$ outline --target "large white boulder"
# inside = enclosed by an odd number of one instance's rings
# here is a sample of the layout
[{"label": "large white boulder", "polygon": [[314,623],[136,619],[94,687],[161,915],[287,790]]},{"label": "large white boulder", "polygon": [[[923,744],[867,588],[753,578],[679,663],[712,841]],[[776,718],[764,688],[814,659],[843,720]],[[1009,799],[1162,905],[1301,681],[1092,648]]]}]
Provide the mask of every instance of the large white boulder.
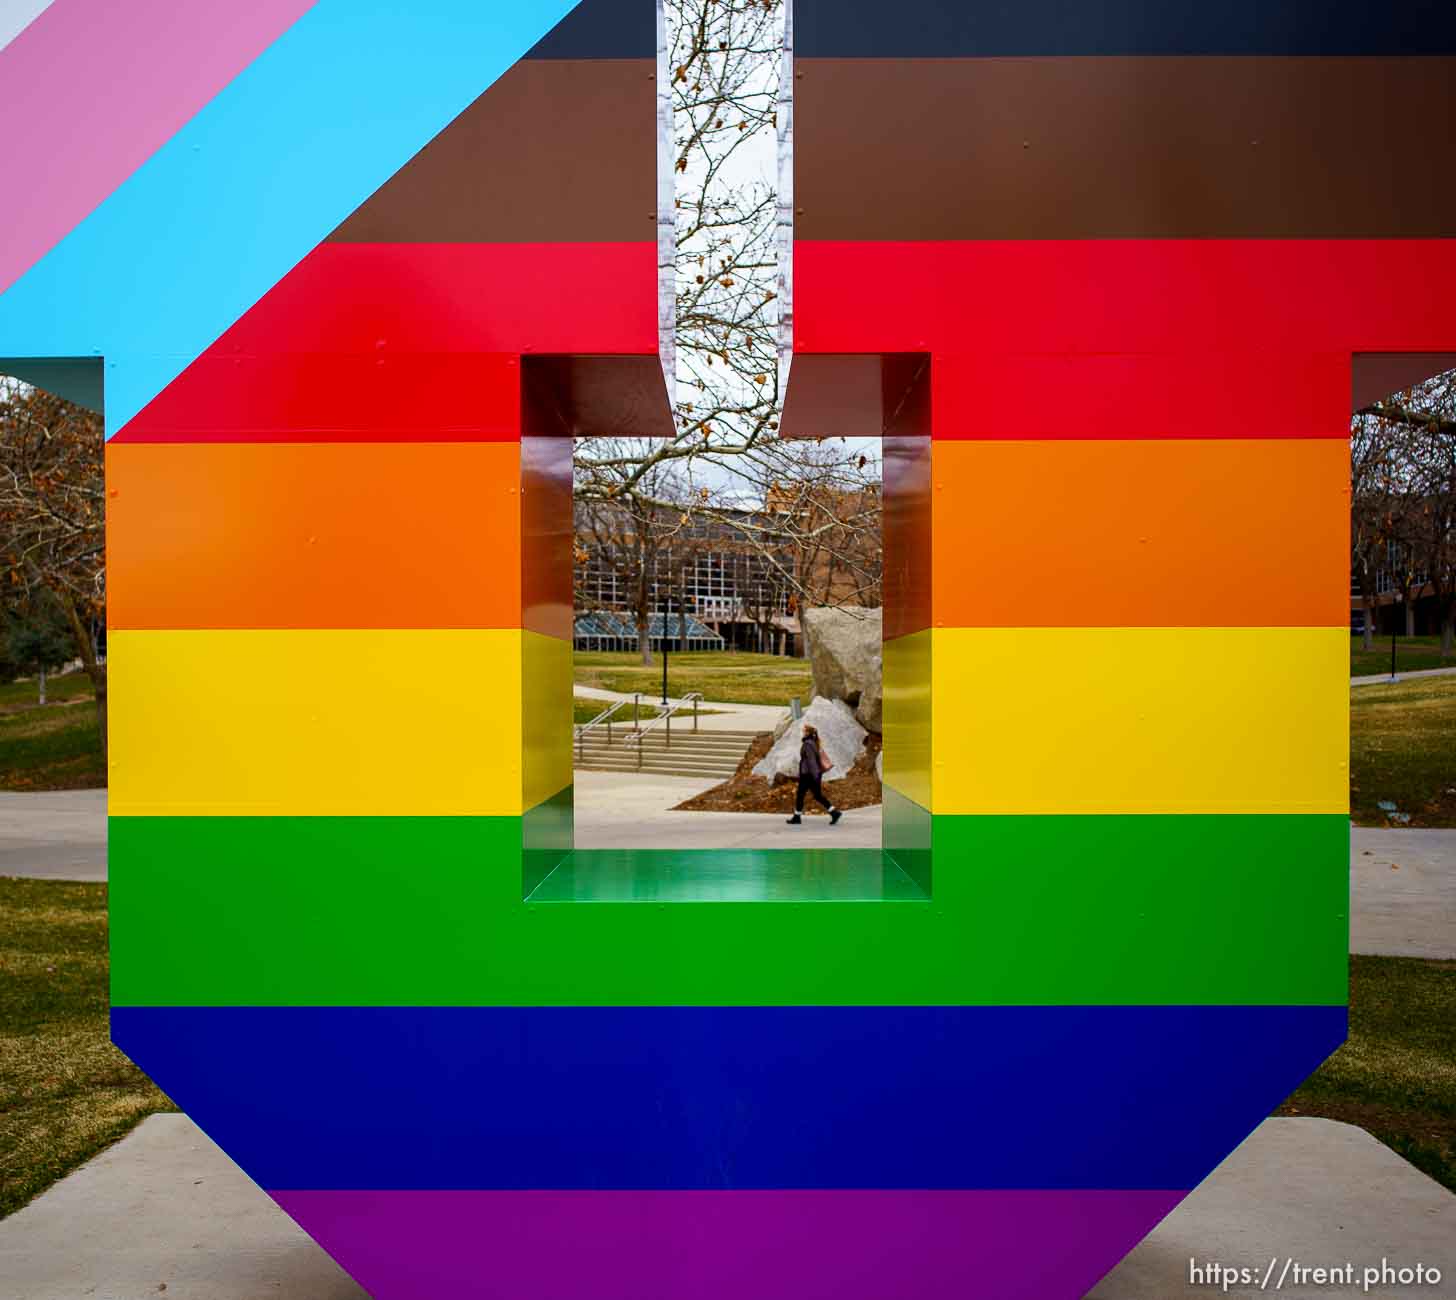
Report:
[{"label": "large white boulder", "polygon": [[833,780],[845,776],[860,756],[868,732],[856,721],[851,707],[839,700],[815,698],[804,712],[801,724],[791,725],[783,732],[765,757],[752,769],[753,773],[771,782],[779,775],[797,779],[802,738],[802,723],[809,723],[817,728],[822,746],[833,767],[826,779]]},{"label": "large white boulder", "polygon": [[882,657],[877,655],[874,660],[874,669],[873,674],[863,687],[855,711],[857,720],[868,730],[877,734],[882,734]]},{"label": "large white boulder", "polygon": [[860,721],[878,731],[880,723],[879,695],[881,690],[883,610],[856,607],[804,609],[800,615],[811,667],[814,695],[824,698],[843,701],[855,710],[868,691],[872,699]]}]

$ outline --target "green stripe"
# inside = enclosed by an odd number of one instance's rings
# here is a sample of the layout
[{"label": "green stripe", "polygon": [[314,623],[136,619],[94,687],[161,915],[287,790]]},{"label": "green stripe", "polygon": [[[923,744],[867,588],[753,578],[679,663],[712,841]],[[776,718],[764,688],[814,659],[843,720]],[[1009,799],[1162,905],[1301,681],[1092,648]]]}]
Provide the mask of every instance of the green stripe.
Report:
[{"label": "green stripe", "polygon": [[530,902],[578,903],[835,902],[928,902],[926,893],[886,852],[874,848],[854,849],[765,850],[746,848],[675,850],[640,849],[573,850],[527,896]]},{"label": "green stripe", "polygon": [[1348,942],[1348,821],[1330,816],[942,817],[933,822],[934,890],[930,903],[523,904],[520,818],[114,818],[110,850],[114,1002],[118,1005],[489,1005],[1344,1004]]}]

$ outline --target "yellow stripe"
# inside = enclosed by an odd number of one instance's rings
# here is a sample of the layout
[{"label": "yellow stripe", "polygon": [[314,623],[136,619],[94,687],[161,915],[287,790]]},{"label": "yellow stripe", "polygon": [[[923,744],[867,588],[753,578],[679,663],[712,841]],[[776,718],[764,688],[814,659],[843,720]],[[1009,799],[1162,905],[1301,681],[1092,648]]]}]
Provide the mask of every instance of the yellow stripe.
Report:
[{"label": "yellow stripe", "polygon": [[933,812],[943,814],[1336,813],[1348,812],[1348,634],[1345,628],[1016,628],[1010,629],[935,629],[932,634]]},{"label": "yellow stripe", "polygon": [[883,781],[928,811],[931,807],[931,694],[932,632],[924,630],[885,641],[883,648]]},{"label": "yellow stripe", "polygon": [[[109,642],[111,723],[110,808],[117,815],[518,815],[523,811],[522,711],[523,639],[548,640],[519,630],[270,630],[112,631]],[[554,706],[569,768],[568,689]],[[559,757],[536,768],[560,768]]]},{"label": "yellow stripe", "polygon": [[532,809],[573,783],[572,731],[570,721],[573,692],[573,650],[571,642],[527,631],[523,633],[523,755],[524,809]]}]

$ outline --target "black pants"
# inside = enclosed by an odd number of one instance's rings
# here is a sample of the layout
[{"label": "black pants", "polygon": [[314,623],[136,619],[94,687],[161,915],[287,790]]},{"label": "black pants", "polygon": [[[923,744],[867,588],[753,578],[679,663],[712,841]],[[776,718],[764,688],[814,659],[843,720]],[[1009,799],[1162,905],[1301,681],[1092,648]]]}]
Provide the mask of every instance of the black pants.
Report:
[{"label": "black pants", "polygon": [[820,776],[801,773],[798,778],[795,800],[795,814],[802,813],[804,807],[806,792],[812,794],[817,801],[827,810],[831,809],[832,805],[822,792]]}]

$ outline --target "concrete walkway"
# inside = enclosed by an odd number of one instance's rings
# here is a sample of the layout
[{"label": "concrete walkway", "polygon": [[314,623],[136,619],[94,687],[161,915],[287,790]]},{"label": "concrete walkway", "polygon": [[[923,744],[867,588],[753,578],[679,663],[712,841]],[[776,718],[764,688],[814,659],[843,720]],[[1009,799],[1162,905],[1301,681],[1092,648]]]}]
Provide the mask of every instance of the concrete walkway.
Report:
[{"label": "concrete walkway", "polygon": [[1351,951],[1358,953],[1451,959],[1456,958],[1456,829],[1434,830],[1353,827],[1351,846]]},{"label": "concrete walkway", "polygon": [[[696,719],[697,725],[703,730],[732,730],[771,731],[786,711],[787,706],[776,706],[704,701],[700,707],[714,712]],[[603,705],[616,701],[632,701],[633,695],[577,685],[573,689],[577,698],[603,701]],[[660,695],[648,693],[641,696],[643,704],[659,705]],[[690,717],[681,719],[682,725],[691,729],[694,720]],[[675,717],[673,725],[675,731],[680,722]]]},{"label": "concrete walkway", "polygon": [[[1361,1129],[1321,1118],[1275,1118],[1266,1121],[1089,1294],[1089,1300],[1139,1300],[1185,1296],[1252,1296],[1273,1292],[1287,1261],[1292,1261],[1279,1294],[1293,1297],[1346,1297],[1359,1295],[1444,1297],[1456,1294],[1456,1197]],[[1380,1268],[1383,1259],[1396,1267],[1421,1265],[1441,1269],[1441,1285],[1361,1287],[1364,1268]],[[1253,1270],[1259,1280],[1274,1260],[1273,1278],[1267,1286],[1190,1285],[1189,1261]],[[1355,1284],[1296,1285],[1288,1281],[1295,1264],[1311,1267],[1353,1264]]]},{"label": "concrete walkway", "polygon": [[106,838],[106,790],[88,790],[26,793],[0,792],[0,875],[91,881],[104,881],[107,877]]},{"label": "concrete walkway", "polygon": [[[5,1300],[174,1300],[366,1300],[366,1294],[183,1115],[147,1118],[131,1135],[0,1224],[0,1264]],[[1268,1120],[1091,1293],[1092,1300],[1167,1300],[1171,1297],[1259,1294],[1254,1287],[1189,1286],[1188,1260],[1264,1270],[1271,1259],[1311,1265],[1354,1264],[1356,1272],[1381,1263],[1442,1269],[1442,1286],[1361,1290],[1360,1286],[1283,1287],[1292,1297],[1450,1296],[1456,1272],[1456,1198],[1359,1129],[1321,1119],[1283,1118]]]},{"label": "concrete walkway", "polygon": [[[837,828],[812,817],[800,828],[787,828],[778,814],[674,813],[669,809],[705,788],[703,779],[582,772],[576,774],[576,831],[579,848],[681,847],[874,847],[880,844],[880,808],[851,810]],[[1351,877],[1351,951],[1360,953],[1456,959],[1456,830],[1384,829],[1352,828]],[[106,880],[106,794],[104,790],[0,794],[0,875],[96,881]]]},{"label": "concrete walkway", "polygon": [[[1456,667],[1397,672],[1396,682],[1412,679],[1443,676],[1456,674]],[[1388,673],[1350,678],[1351,686],[1390,684],[1392,679]]]},{"label": "concrete walkway", "polygon": [[788,827],[782,813],[673,812],[672,807],[711,786],[700,778],[681,778],[600,772],[575,773],[574,843],[580,849],[663,848],[699,849],[718,848],[796,849],[811,848],[880,848],[882,841],[882,809],[875,807],[849,810],[835,827],[823,816],[807,816],[802,826]]}]

